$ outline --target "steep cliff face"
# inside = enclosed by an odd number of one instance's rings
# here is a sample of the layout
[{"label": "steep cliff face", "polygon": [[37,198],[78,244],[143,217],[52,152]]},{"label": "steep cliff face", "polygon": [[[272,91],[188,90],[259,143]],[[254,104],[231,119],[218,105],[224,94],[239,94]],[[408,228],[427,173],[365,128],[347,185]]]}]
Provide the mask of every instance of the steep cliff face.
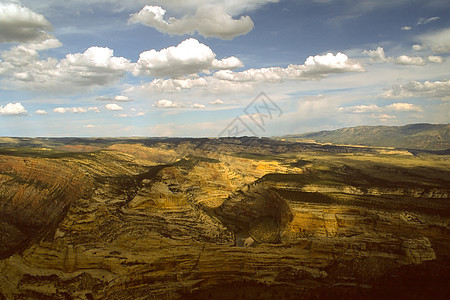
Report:
[{"label": "steep cliff face", "polygon": [[0,247],[0,256],[5,257],[18,247],[22,247],[26,241],[32,238],[38,233],[45,230],[53,222],[58,222],[64,214],[69,205],[78,198],[89,194],[92,186],[85,174],[75,166],[68,163],[57,162],[46,159],[4,156],[0,155],[0,182],[0,215],[3,225]]},{"label": "steep cliff face", "polygon": [[[230,153],[230,149],[210,152],[211,140],[196,143],[178,141],[150,145],[125,143],[95,152],[46,156],[1,155],[1,185],[2,241],[8,241],[0,267],[0,295],[6,298],[95,299],[170,299],[209,298],[226,299],[244,297],[249,299],[334,297],[355,298],[415,293],[420,297],[444,291],[448,286],[441,280],[447,275],[450,255],[450,207],[448,195],[448,161],[444,157],[428,159],[399,156],[384,157],[373,154],[329,154],[310,152],[276,152],[273,140],[264,148],[260,142],[245,152]],[[418,291],[412,286],[432,280],[428,287]]]}]

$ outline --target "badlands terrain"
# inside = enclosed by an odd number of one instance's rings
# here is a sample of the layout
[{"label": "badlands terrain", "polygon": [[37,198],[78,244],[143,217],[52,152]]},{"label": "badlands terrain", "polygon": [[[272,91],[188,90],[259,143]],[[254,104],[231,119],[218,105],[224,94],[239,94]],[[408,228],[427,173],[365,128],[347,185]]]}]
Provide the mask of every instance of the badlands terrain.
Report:
[{"label": "badlands terrain", "polygon": [[261,138],[242,137],[217,139],[159,138],[98,139],[94,138],[0,138],[0,299],[373,299],[446,299],[450,290],[450,157],[441,151],[360,146],[342,146]]}]

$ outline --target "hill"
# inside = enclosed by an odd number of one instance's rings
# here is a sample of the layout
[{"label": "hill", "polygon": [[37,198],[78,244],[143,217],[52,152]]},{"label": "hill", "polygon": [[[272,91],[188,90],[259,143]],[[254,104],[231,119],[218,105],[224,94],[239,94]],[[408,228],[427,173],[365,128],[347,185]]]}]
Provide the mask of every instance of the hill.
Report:
[{"label": "hill", "polygon": [[305,141],[307,140],[322,143],[361,145],[381,147],[391,147],[411,149],[434,150],[443,150],[450,149],[450,124],[430,124],[422,123],[420,124],[411,124],[403,126],[362,126],[338,129],[336,130],[315,132],[296,135],[290,135],[283,137],[289,140]]}]

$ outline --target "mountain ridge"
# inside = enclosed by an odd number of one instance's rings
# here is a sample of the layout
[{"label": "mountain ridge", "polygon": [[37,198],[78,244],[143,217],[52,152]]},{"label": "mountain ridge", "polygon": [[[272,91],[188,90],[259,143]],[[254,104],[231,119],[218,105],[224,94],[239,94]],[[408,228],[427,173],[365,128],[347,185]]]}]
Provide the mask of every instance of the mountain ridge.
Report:
[{"label": "mountain ridge", "polygon": [[363,126],[349,127],[332,130],[326,130],[301,134],[294,134],[281,137],[288,140],[307,141],[314,141],[320,143],[326,143],[354,145],[360,145],[380,147],[390,147],[410,149],[433,150],[443,150],[450,149],[450,124],[439,124],[417,123],[415,124],[409,124],[402,126],[387,126],[383,125],[373,126]]}]

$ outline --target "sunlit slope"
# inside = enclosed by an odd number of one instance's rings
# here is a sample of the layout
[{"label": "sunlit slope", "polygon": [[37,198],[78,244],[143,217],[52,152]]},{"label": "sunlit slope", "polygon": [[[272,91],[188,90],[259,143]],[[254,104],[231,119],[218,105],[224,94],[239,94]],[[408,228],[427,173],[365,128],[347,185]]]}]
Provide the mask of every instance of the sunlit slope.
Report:
[{"label": "sunlit slope", "polygon": [[406,149],[443,150],[450,149],[450,124],[409,124],[411,125],[399,126],[364,126],[345,128],[329,131],[324,131],[295,135],[289,135],[284,138],[291,140],[311,140],[322,143],[329,143],[351,145],[364,145],[382,147],[394,147]]},{"label": "sunlit slope", "polygon": [[[450,163],[447,155],[415,156],[406,151],[382,151],[378,148],[292,143],[256,138],[225,139],[66,139],[66,146],[59,140],[48,140],[40,147],[29,147],[43,140],[12,140],[0,151],[0,213],[1,221],[0,298],[13,299],[122,299],[126,298],[141,299],[228,299],[232,298],[261,299],[367,298],[374,295],[382,298],[415,294],[421,299],[449,289],[444,280],[448,274],[450,263]],[[13,146],[14,143],[26,143],[26,147]]]}]

